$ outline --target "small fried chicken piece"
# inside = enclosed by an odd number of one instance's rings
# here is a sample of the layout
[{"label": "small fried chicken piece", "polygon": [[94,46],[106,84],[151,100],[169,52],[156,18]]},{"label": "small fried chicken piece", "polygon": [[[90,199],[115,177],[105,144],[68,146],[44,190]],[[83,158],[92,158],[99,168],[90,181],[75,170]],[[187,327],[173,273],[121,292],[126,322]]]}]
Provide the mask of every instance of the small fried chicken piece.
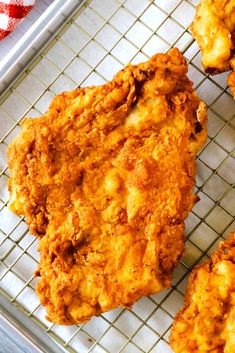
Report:
[{"label": "small fried chicken piece", "polygon": [[129,307],[142,296],[151,294],[170,286],[172,271],[177,264],[184,248],[184,220],[197,199],[192,193],[195,173],[195,155],[206,139],[206,109],[192,88],[192,84],[186,76],[187,68],[185,60],[179,50],[175,49],[166,54],[157,54],[145,63],[134,66],[130,65],[118,73],[111,82],[99,87],[81,88],[55,97],[47,113],[42,117],[34,119],[25,119],[22,124],[22,131],[9,148],[9,166],[11,174],[9,189],[11,193],[10,207],[15,212],[25,215],[31,231],[40,238],[39,249],[41,255],[38,273],[41,277],[36,289],[42,304],[46,306],[49,321],[66,325],[83,322],[96,315],[116,307]]},{"label": "small fried chicken piece", "polygon": [[235,57],[234,55],[233,59],[230,60],[231,66],[233,70],[229,75],[227,81],[228,84],[235,99]]},{"label": "small fried chicken piece", "polygon": [[[233,65],[235,49],[235,0],[201,0],[200,4],[197,6],[196,15],[190,28],[202,52],[202,63],[206,72],[214,75],[229,70],[234,69],[234,63]],[[234,70],[228,80],[228,82],[235,99],[234,84]]]},{"label": "small fried chicken piece", "polygon": [[210,260],[194,268],[190,276],[188,288],[186,294],[185,304],[175,318],[170,338],[170,343],[175,353],[235,353],[235,232],[233,232],[228,240],[221,242],[217,251],[215,251]]}]

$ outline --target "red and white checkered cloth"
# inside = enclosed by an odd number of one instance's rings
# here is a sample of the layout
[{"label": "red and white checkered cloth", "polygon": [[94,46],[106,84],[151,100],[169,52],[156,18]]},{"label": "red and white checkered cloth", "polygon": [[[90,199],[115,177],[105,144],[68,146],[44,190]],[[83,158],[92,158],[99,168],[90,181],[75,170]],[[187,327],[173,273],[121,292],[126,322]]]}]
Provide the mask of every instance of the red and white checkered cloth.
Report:
[{"label": "red and white checkered cloth", "polygon": [[10,34],[23,19],[29,12],[32,8],[35,2],[35,0],[0,0],[0,40],[4,39],[6,36]]}]

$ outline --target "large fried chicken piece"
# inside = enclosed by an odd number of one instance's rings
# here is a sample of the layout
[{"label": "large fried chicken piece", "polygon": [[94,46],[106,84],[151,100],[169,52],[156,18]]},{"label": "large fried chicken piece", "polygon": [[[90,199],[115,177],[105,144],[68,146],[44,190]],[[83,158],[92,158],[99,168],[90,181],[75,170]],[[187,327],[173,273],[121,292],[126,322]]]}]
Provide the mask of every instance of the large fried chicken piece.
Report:
[{"label": "large fried chicken piece", "polygon": [[173,350],[177,353],[231,353],[235,352],[235,232],[233,232],[228,240],[221,242],[218,249],[212,256],[210,260],[195,268],[191,273],[184,306],[176,316],[171,334],[170,341]]},{"label": "large fried chicken piece", "polygon": [[38,273],[41,277],[37,290],[41,303],[46,306],[49,320],[61,324],[81,323],[96,315],[116,307],[129,307],[139,298],[170,286],[171,274],[184,249],[184,220],[197,198],[192,194],[195,172],[195,155],[206,139],[206,108],[193,91],[192,84],[186,76],[187,68],[185,60],[176,48],[165,54],[154,55],[148,62],[133,66],[129,65],[117,74],[111,82],[99,87],[82,88],[56,96],[44,117],[23,120],[21,133],[9,147],[9,166],[11,174],[9,189],[11,193],[10,206],[14,212],[24,215],[32,233],[40,238],[39,249],[41,256]]},{"label": "large fried chicken piece", "polygon": [[233,69],[227,80],[235,99],[235,55],[234,57],[235,49],[235,0],[201,0],[201,1],[196,10],[196,15],[190,28],[202,52],[202,63],[206,72],[212,74],[216,74]]}]

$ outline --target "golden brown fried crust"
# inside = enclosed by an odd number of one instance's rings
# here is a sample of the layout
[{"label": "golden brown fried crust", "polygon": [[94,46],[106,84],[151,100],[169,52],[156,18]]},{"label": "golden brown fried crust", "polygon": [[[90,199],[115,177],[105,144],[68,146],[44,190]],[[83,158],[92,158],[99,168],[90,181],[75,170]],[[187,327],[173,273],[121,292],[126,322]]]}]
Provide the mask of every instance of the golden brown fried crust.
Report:
[{"label": "golden brown fried crust", "polygon": [[[235,58],[234,56],[235,50],[235,0],[201,0],[201,1],[196,10],[196,15],[190,28],[202,52],[202,63],[206,72],[214,75],[229,70],[234,70],[232,62]],[[235,99],[234,84],[232,80],[234,74],[233,73],[229,80],[227,80]]]},{"label": "golden brown fried crust", "polygon": [[40,238],[39,249],[41,257],[38,273],[41,277],[37,290],[41,303],[46,306],[49,320],[64,325],[86,321],[92,316],[116,307],[129,307],[142,296],[156,292],[170,285],[171,275],[184,249],[184,220],[195,202],[195,197],[192,193],[195,173],[195,155],[206,139],[206,108],[193,91],[192,84],[186,76],[187,68],[185,60],[176,48],[165,54],[154,55],[148,62],[134,66],[128,66],[117,74],[111,82],[99,87],[81,88],[55,97],[47,113],[43,117],[23,120],[21,133],[9,147],[9,166],[11,173],[9,188],[11,195],[11,209],[26,216],[31,232]]},{"label": "golden brown fried crust", "polygon": [[212,256],[210,260],[201,265],[194,268],[190,276],[184,306],[176,316],[171,333],[170,340],[171,346],[176,353],[231,353],[235,351],[235,232],[233,232],[228,240],[221,242],[218,249]]}]

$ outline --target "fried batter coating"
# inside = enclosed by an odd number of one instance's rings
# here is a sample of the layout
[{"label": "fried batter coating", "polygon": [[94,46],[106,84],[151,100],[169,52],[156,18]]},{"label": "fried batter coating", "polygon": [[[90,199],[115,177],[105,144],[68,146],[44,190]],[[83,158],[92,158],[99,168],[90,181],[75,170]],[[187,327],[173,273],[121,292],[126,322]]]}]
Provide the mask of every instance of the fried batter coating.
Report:
[{"label": "fried batter coating", "polygon": [[235,52],[235,0],[201,0],[201,1],[196,10],[196,15],[190,28],[202,52],[202,63],[206,72],[214,75],[232,69],[233,71],[227,80],[235,99],[234,76],[234,66],[232,62],[235,60],[234,54]]},{"label": "fried batter coating", "polygon": [[9,147],[9,166],[11,174],[9,189],[11,193],[10,208],[17,213],[24,215],[32,233],[40,237],[39,250],[41,255],[38,273],[41,278],[36,288],[42,304],[46,306],[49,321],[66,325],[83,322],[96,315],[116,307],[129,307],[142,296],[151,294],[170,286],[172,272],[184,250],[184,220],[195,202],[196,197],[192,194],[195,172],[195,155],[206,139],[206,108],[193,91],[192,84],[186,76],[187,68],[185,60],[176,48],[165,54],[156,54],[148,62],[133,66],[129,65],[117,74],[111,82],[99,87],[82,88],[56,96],[44,117],[23,120],[21,133]]},{"label": "fried batter coating", "polygon": [[235,232],[233,232],[228,240],[221,242],[217,251],[215,251],[210,260],[194,268],[190,276],[184,307],[180,311],[175,318],[170,338],[170,343],[175,353],[231,353],[235,352]]}]

